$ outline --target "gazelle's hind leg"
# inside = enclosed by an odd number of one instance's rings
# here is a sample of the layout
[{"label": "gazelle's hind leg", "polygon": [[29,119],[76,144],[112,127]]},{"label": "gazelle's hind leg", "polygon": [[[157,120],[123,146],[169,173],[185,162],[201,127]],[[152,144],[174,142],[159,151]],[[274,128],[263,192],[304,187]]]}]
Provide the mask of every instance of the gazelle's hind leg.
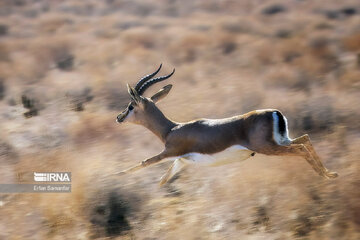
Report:
[{"label": "gazelle's hind leg", "polygon": [[161,178],[161,180],[159,184],[161,186],[172,179],[175,175],[181,171],[187,164],[183,159],[179,158],[174,161],[174,162],[164,175]]},{"label": "gazelle's hind leg", "polygon": [[333,178],[337,177],[337,173],[329,173],[325,167],[321,164],[321,167],[318,163],[313,157],[309,150],[308,149],[304,144],[290,144],[292,145],[284,146],[278,146],[276,153],[278,155],[286,155],[301,156],[305,158],[306,160],[319,175],[324,177],[327,178]]},{"label": "gazelle's hind leg", "polygon": [[331,172],[325,167],[321,161],[320,157],[317,154],[312,144],[308,135],[306,134],[304,135],[299,137],[292,140],[292,144],[304,144],[306,148],[309,152],[314,160],[317,167],[318,168],[322,171],[324,176],[328,178],[335,178],[339,175],[335,172]]}]

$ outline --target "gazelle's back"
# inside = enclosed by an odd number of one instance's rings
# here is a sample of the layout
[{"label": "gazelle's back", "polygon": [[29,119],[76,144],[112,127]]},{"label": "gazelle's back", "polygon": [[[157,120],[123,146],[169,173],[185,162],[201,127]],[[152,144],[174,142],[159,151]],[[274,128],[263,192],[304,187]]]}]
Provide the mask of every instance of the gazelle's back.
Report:
[{"label": "gazelle's back", "polygon": [[257,148],[256,143],[262,144],[262,139],[272,137],[272,129],[268,123],[268,122],[272,120],[271,114],[274,110],[263,110],[256,112],[250,112],[246,114],[222,119],[201,119],[178,125],[170,132],[167,138],[166,145],[171,146],[176,145],[179,149],[178,155],[187,154],[185,153],[194,152],[210,154],[216,153],[224,150],[234,145],[240,145],[250,149]]}]

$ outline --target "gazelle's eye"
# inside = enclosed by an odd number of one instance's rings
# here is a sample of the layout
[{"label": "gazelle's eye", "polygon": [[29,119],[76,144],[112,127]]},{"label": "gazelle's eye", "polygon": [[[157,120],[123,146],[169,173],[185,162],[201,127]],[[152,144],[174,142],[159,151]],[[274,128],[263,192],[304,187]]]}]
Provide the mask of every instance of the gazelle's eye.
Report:
[{"label": "gazelle's eye", "polygon": [[130,104],[128,108],[130,112],[132,110],[133,110],[134,107],[131,105]]}]

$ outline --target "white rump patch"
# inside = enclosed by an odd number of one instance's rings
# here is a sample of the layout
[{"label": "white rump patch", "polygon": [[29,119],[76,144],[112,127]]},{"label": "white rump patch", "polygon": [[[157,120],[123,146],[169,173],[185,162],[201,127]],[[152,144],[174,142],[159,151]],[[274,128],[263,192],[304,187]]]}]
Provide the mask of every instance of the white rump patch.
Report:
[{"label": "white rump patch", "polygon": [[284,136],[280,134],[279,129],[279,118],[276,112],[274,112],[272,113],[273,119],[273,138],[278,145],[287,145],[291,144],[292,140],[289,138],[289,134],[287,120],[285,116],[283,116],[285,123],[285,131]]},{"label": "white rump patch", "polygon": [[243,161],[250,157],[251,157],[254,152],[241,145],[234,145],[220,152],[212,154],[192,153],[188,153],[179,157],[183,158],[189,161],[189,163],[204,164],[212,166],[217,166],[226,164],[234,162]]}]

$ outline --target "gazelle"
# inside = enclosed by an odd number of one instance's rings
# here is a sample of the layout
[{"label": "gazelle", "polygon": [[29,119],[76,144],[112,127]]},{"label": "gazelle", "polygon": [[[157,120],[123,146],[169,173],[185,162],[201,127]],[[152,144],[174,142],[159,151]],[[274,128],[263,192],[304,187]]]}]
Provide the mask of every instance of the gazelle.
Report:
[{"label": "gazelle", "polygon": [[300,156],[306,159],[307,161],[318,174],[326,178],[334,178],[339,175],[335,172],[329,172],[324,166],[315,151],[307,134],[294,139],[289,138],[287,120],[281,112],[275,109],[256,110],[241,115],[220,119],[199,119],[184,123],[177,123],[166,117],[155,104],[166,96],[172,88],[171,84],[165,86],[150,98],[142,96],[145,91],[154,84],[169,78],[174,74],[175,68],[169,75],[156,78],[152,78],[160,71],[162,64],[156,71],[144,77],[133,87],[127,85],[131,100],[126,109],[117,116],[117,123],[129,122],[142,125],[154,133],[165,145],[164,150],[157,155],[143,161],[139,164],[117,174],[123,174],[137,170],[159,162],[166,158],[175,158],[174,163],[160,181],[161,185],[168,181],[188,163],[206,163],[214,165],[227,163],[246,159],[257,153],[269,155],[287,155]]}]

